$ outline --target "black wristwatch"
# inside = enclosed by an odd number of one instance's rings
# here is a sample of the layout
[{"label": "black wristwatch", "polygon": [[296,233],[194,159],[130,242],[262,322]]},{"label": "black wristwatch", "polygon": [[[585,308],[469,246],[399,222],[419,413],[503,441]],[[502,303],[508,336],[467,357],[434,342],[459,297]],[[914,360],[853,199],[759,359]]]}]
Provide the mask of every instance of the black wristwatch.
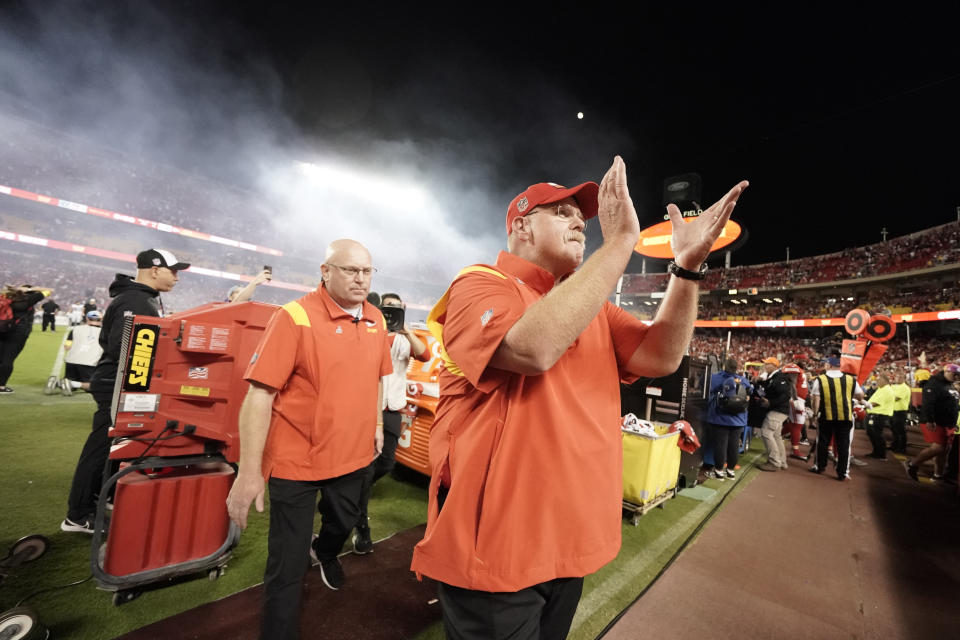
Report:
[{"label": "black wristwatch", "polygon": [[693,271],[682,268],[673,261],[670,261],[667,266],[667,271],[672,274],[680,278],[690,280],[699,281],[704,279],[707,271],[707,262],[702,263],[698,271]]}]

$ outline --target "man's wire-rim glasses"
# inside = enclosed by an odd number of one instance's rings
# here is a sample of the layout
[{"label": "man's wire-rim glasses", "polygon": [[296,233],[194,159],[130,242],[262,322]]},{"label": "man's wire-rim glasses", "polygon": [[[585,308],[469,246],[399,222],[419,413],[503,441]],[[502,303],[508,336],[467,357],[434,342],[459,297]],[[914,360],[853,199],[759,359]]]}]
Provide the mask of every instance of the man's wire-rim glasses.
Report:
[{"label": "man's wire-rim glasses", "polygon": [[330,263],[326,263],[328,266],[335,267],[341,271],[347,277],[354,278],[358,275],[362,274],[364,278],[370,278],[373,274],[377,272],[377,269],[373,267],[367,267],[363,268],[352,266],[342,266]]}]

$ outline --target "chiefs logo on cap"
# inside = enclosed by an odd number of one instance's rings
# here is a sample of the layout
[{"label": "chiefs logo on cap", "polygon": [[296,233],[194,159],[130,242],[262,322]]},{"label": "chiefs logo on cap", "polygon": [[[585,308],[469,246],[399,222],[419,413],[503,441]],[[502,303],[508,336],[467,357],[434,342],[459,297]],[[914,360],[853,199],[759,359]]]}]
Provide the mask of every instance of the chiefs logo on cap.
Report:
[{"label": "chiefs logo on cap", "polygon": [[523,213],[528,207],[528,200],[525,196],[517,202],[517,208],[520,213]]}]

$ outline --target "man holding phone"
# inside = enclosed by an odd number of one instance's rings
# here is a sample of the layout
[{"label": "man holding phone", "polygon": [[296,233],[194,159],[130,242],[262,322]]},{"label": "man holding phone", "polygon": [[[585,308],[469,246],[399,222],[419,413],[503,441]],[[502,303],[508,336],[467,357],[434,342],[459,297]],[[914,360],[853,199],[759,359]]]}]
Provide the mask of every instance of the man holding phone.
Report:
[{"label": "man holding phone", "polygon": [[249,282],[246,286],[236,285],[228,291],[227,298],[227,303],[234,303],[245,302],[251,300],[256,287],[263,283],[272,280],[272,267],[268,265],[264,265],[262,271]]}]

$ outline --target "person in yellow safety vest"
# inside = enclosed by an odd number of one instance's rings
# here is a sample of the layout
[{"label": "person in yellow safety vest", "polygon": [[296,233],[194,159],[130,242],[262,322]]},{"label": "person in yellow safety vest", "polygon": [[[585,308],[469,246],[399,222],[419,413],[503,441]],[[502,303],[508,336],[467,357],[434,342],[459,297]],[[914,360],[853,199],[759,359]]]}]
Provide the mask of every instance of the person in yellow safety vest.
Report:
[{"label": "person in yellow safety vest", "polygon": [[896,399],[894,403],[894,411],[891,425],[891,429],[893,433],[893,441],[890,446],[891,451],[902,454],[906,453],[907,438],[906,429],[907,415],[910,407],[912,394],[911,387],[907,384],[905,376],[902,373],[897,375],[899,382],[891,385],[896,394]]},{"label": "person in yellow safety vest", "polygon": [[882,372],[877,378],[877,390],[873,392],[867,405],[867,435],[874,450],[867,454],[867,458],[878,458],[882,460],[887,457],[887,444],[883,437],[883,429],[890,429],[893,418],[893,403],[897,401],[897,396],[890,384],[890,379]]},{"label": "person in yellow safety vest", "polygon": [[878,388],[869,398],[867,413],[867,423],[866,430],[873,447],[872,451],[867,457],[881,459],[886,459],[886,443],[883,436],[884,427],[892,429],[892,419],[897,395],[886,374],[878,374]]}]

